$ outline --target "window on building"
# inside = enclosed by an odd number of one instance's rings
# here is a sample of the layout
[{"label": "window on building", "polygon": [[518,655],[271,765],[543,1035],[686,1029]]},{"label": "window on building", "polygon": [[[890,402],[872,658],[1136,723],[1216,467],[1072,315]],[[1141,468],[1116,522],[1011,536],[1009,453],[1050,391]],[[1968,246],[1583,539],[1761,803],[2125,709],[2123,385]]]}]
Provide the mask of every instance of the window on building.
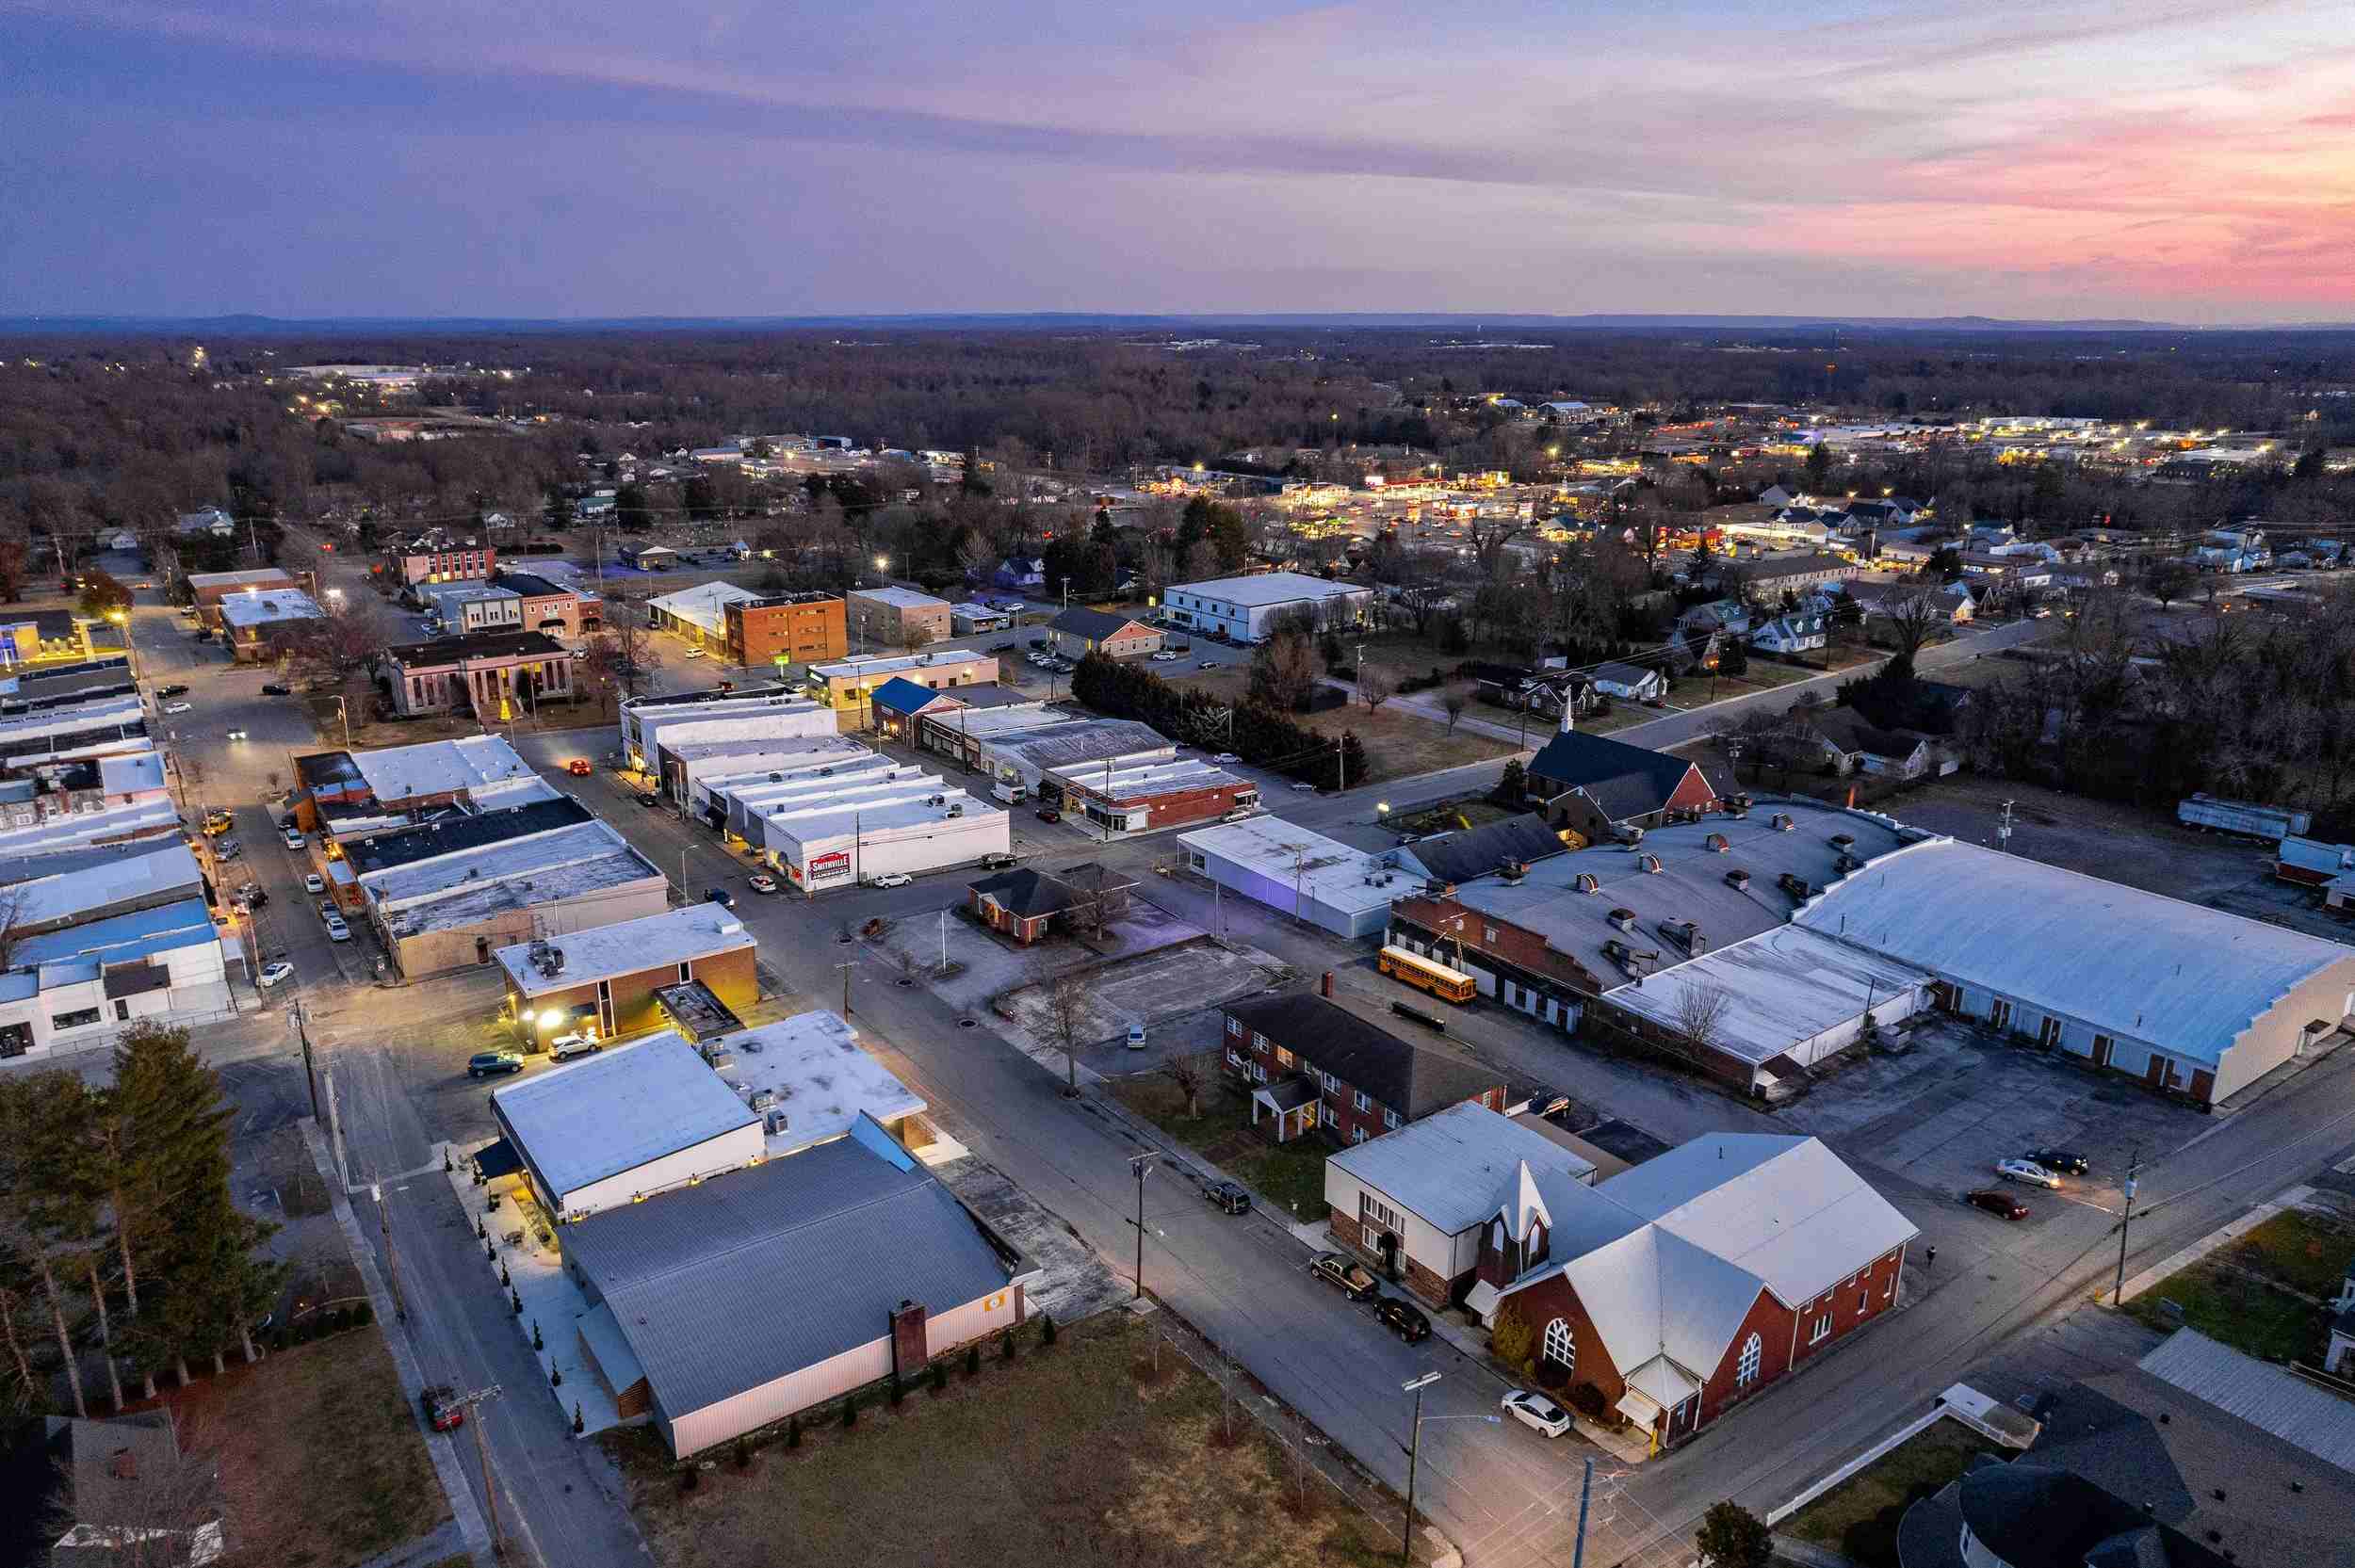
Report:
[{"label": "window on building", "polygon": [[1484,927],[1484,940],[1491,944],[1498,940],[1498,931],[1494,926]]},{"label": "window on building", "polygon": [[63,1030],[85,1026],[101,1022],[101,1009],[91,1008],[60,1014],[53,1015],[51,1021],[53,1029]]},{"label": "window on building", "polygon": [[1401,1126],[1401,1119],[1397,1111],[1386,1108],[1384,1114],[1385,1124],[1387,1128],[1394,1130]]},{"label": "window on building", "polygon": [[1401,1231],[1403,1227],[1401,1216],[1385,1203],[1361,1189],[1360,1198],[1360,1224],[1369,1224],[1391,1231]]},{"label": "window on building", "polygon": [[1240,1021],[1230,1016],[1226,1023],[1227,1032],[1234,1035],[1240,1036],[1244,1032]]},{"label": "window on building", "polygon": [[1362,1125],[1353,1127],[1350,1137],[1350,1141],[1354,1144],[1362,1143],[1367,1140],[1369,1135],[1364,1127]]},{"label": "window on building", "polygon": [[1372,1108],[1372,1103],[1369,1094],[1363,1091],[1356,1091],[1354,1094],[1355,1108],[1361,1113],[1370,1112]]},{"label": "window on building", "polygon": [[1869,1310],[1869,1292],[1860,1291],[1858,1313],[1862,1314]]},{"label": "window on building", "polygon": [[1268,1075],[1264,1066],[1256,1062],[1251,1065],[1251,1073],[1253,1079],[1256,1083],[1264,1084],[1268,1081]]},{"label": "window on building", "polygon": [[1226,1053],[1226,1059],[1229,1064],[1240,1068],[1248,1065],[1242,1054],[1230,1047]]},{"label": "window on building", "polygon": [[1324,1125],[1333,1126],[1338,1124],[1338,1115],[1330,1103],[1319,1101],[1319,1119]]},{"label": "window on building", "polygon": [[1808,1342],[1812,1345],[1820,1342],[1828,1336],[1832,1331],[1833,1319],[1829,1313],[1816,1318],[1811,1325]]},{"label": "window on building", "polygon": [[1761,1335],[1754,1332],[1744,1342],[1737,1361],[1736,1377],[1737,1387],[1746,1385],[1755,1381],[1760,1373],[1762,1355],[1762,1341]]},{"label": "window on building", "polygon": [[1279,1066],[1289,1070],[1293,1064],[1293,1055],[1287,1049],[1279,1047],[1275,1051],[1275,1059]]},{"label": "window on building", "polygon": [[1575,1345],[1572,1332],[1566,1318],[1558,1317],[1549,1322],[1543,1334],[1542,1352],[1545,1359],[1567,1372],[1575,1370]]}]

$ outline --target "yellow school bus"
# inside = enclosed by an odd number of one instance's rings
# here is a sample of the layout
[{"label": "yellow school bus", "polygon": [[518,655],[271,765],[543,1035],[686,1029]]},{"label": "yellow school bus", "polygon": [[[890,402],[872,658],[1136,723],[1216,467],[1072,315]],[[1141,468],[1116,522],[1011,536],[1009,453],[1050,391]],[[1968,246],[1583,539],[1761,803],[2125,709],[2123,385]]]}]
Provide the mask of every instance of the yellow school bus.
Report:
[{"label": "yellow school bus", "polygon": [[1459,1004],[1471,1000],[1477,994],[1477,984],[1472,977],[1400,946],[1386,946],[1380,949],[1378,963],[1380,972],[1441,999]]}]

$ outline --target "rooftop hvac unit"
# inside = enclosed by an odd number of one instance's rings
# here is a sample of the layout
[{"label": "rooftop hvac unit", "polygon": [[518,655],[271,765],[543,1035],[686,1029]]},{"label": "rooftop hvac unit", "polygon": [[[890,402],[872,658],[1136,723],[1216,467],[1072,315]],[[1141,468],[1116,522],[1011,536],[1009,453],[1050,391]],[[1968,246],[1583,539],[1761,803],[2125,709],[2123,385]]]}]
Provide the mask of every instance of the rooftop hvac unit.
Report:
[{"label": "rooftop hvac unit", "polygon": [[767,1114],[764,1124],[764,1132],[771,1137],[784,1133],[788,1127],[788,1113],[781,1109],[774,1109]]},{"label": "rooftop hvac unit", "polygon": [[1843,875],[1858,869],[1864,865],[1863,861],[1850,853],[1843,851],[1835,859],[1835,872]]},{"label": "rooftop hvac unit", "polygon": [[940,806],[946,803],[945,795],[934,795],[930,797],[927,803],[933,806]]},{"label": "rooftop hvac unit", "polygon": [[1832,835],[1829,840],[1831,846],[1844,852],[1852,848],[1856,840],[1852,835],[1843,832]]},{"label": "rooftop hvac unit", "polygon": [[750,1094],[749,1103],[750,1108],[755,1111],[765,1111],[774,1105],[776,1098],[774,1090],[763,1088],[755,1091]]},{"label": "rooftop hvac unit", "polygon": [[772,771],[768,774],[768,778],[770,782],[782,782],[783,776],[782,772]]},{"label": "rooftop hvac unit", "polygon": [[961,817],[965,807],[961,804],[949,806],[947,814],[950,817]]},{"label": "rooftop hvac unit", "polygon": [[1517,883],[1525,878],[1528,873],[1528,867],[1525,863],[1516,860],[1507,860],[1502,863],[1501,871],[1503,879],[1508,884]]},{"label": "rooftop hvac unit", "polygon": [[1728,885],[1739,891],[1747,891],[1750,880],[1749,874],[1745,870],[1735,869],[1728,871],[1725,875],[1725,880]]},{"label": "rooftop hvac unit", "polygon": [[1607,917],[1608,922],[1620,930],[1632,932],[1637,917],[1634,911],[1622,907],[1612,909]]}]

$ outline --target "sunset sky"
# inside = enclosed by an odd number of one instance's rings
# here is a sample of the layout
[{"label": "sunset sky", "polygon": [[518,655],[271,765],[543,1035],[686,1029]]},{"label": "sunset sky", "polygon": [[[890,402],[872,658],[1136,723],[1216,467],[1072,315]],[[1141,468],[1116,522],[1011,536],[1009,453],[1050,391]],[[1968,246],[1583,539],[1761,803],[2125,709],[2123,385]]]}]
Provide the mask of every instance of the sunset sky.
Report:
[{"label": "sunset sky", "polygon": [[0,0],[0,313],[602,315],[971,311],[1501,311],[2149,316],[2204,324],[2355,318],[2355,0],[1889,5],[1793,0],[1652,0],[1648,5],[1128,4],[1113,0],[884,0],[678,8],[604,1],[216,0]]}]

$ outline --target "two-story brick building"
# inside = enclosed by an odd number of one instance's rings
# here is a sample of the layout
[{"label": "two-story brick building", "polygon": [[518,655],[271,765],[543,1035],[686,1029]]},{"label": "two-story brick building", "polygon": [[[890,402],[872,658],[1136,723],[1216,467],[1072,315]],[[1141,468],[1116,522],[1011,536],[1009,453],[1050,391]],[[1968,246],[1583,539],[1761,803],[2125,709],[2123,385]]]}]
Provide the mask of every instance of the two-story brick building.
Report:
[{"label": "two-story brick building", "polygon": [[823,592],[804,592],[726,602],[722,607],[727,660],[746,667],[784,662],[805,663],[844,658],[848,651],[844,600]]},{"label": "two-story brick building", "polygon": [[458,636],[387,649],[377,678],[394,711],[402,717],[454,711],[496,719],[505,701],[515,709],[530,710],[543,701],[568,701],[574,696],[573,653],[543,633],[528,630]]},{"label": "two-story brick building", "polygon": [[1815,1139],[1758,1134],[1710,1134],[1593,1186],[1535,1180],[1524,1163],[1502,1184],[1485,1227],[1467,1308],[1492,1327],[1508,1313],[1530,1330],[1541,1385],[1594,1389],[1603,1408],[1624,1416],[1661,1447],[1685,1441],[1723,1413],[1827,1350],[1894,1305],[1914,1225]]},{"label": "two-story brick building", "polygon": [[519,624],[522,629],[536,630],[561,640],[574,642],[602,628],[602,600],[530,572],[499,571],[495,584],[517,594],[521,600]]},{"label": "two-story brick building", "polygon": [[463,581],[488,581],[496,568],[496,548],[481,542],[430,537],[392,546],[385,553],[383,568],[401,585]]},{"label": "two-story brick building", "polygon": [[1498,1075],[1470,1062],[1393,1036],[1324,996],[1303,993],[1228,1003],[1224,1010],[1225,1062],[1227,1072],[1249,1089],[1254,1125],[1267,1124],[1270,1137],[1282,1143],[1320,1128],[1342,1144],[1360,1143],[1467,1100],[1502,1110],[1506,1090]]}]

